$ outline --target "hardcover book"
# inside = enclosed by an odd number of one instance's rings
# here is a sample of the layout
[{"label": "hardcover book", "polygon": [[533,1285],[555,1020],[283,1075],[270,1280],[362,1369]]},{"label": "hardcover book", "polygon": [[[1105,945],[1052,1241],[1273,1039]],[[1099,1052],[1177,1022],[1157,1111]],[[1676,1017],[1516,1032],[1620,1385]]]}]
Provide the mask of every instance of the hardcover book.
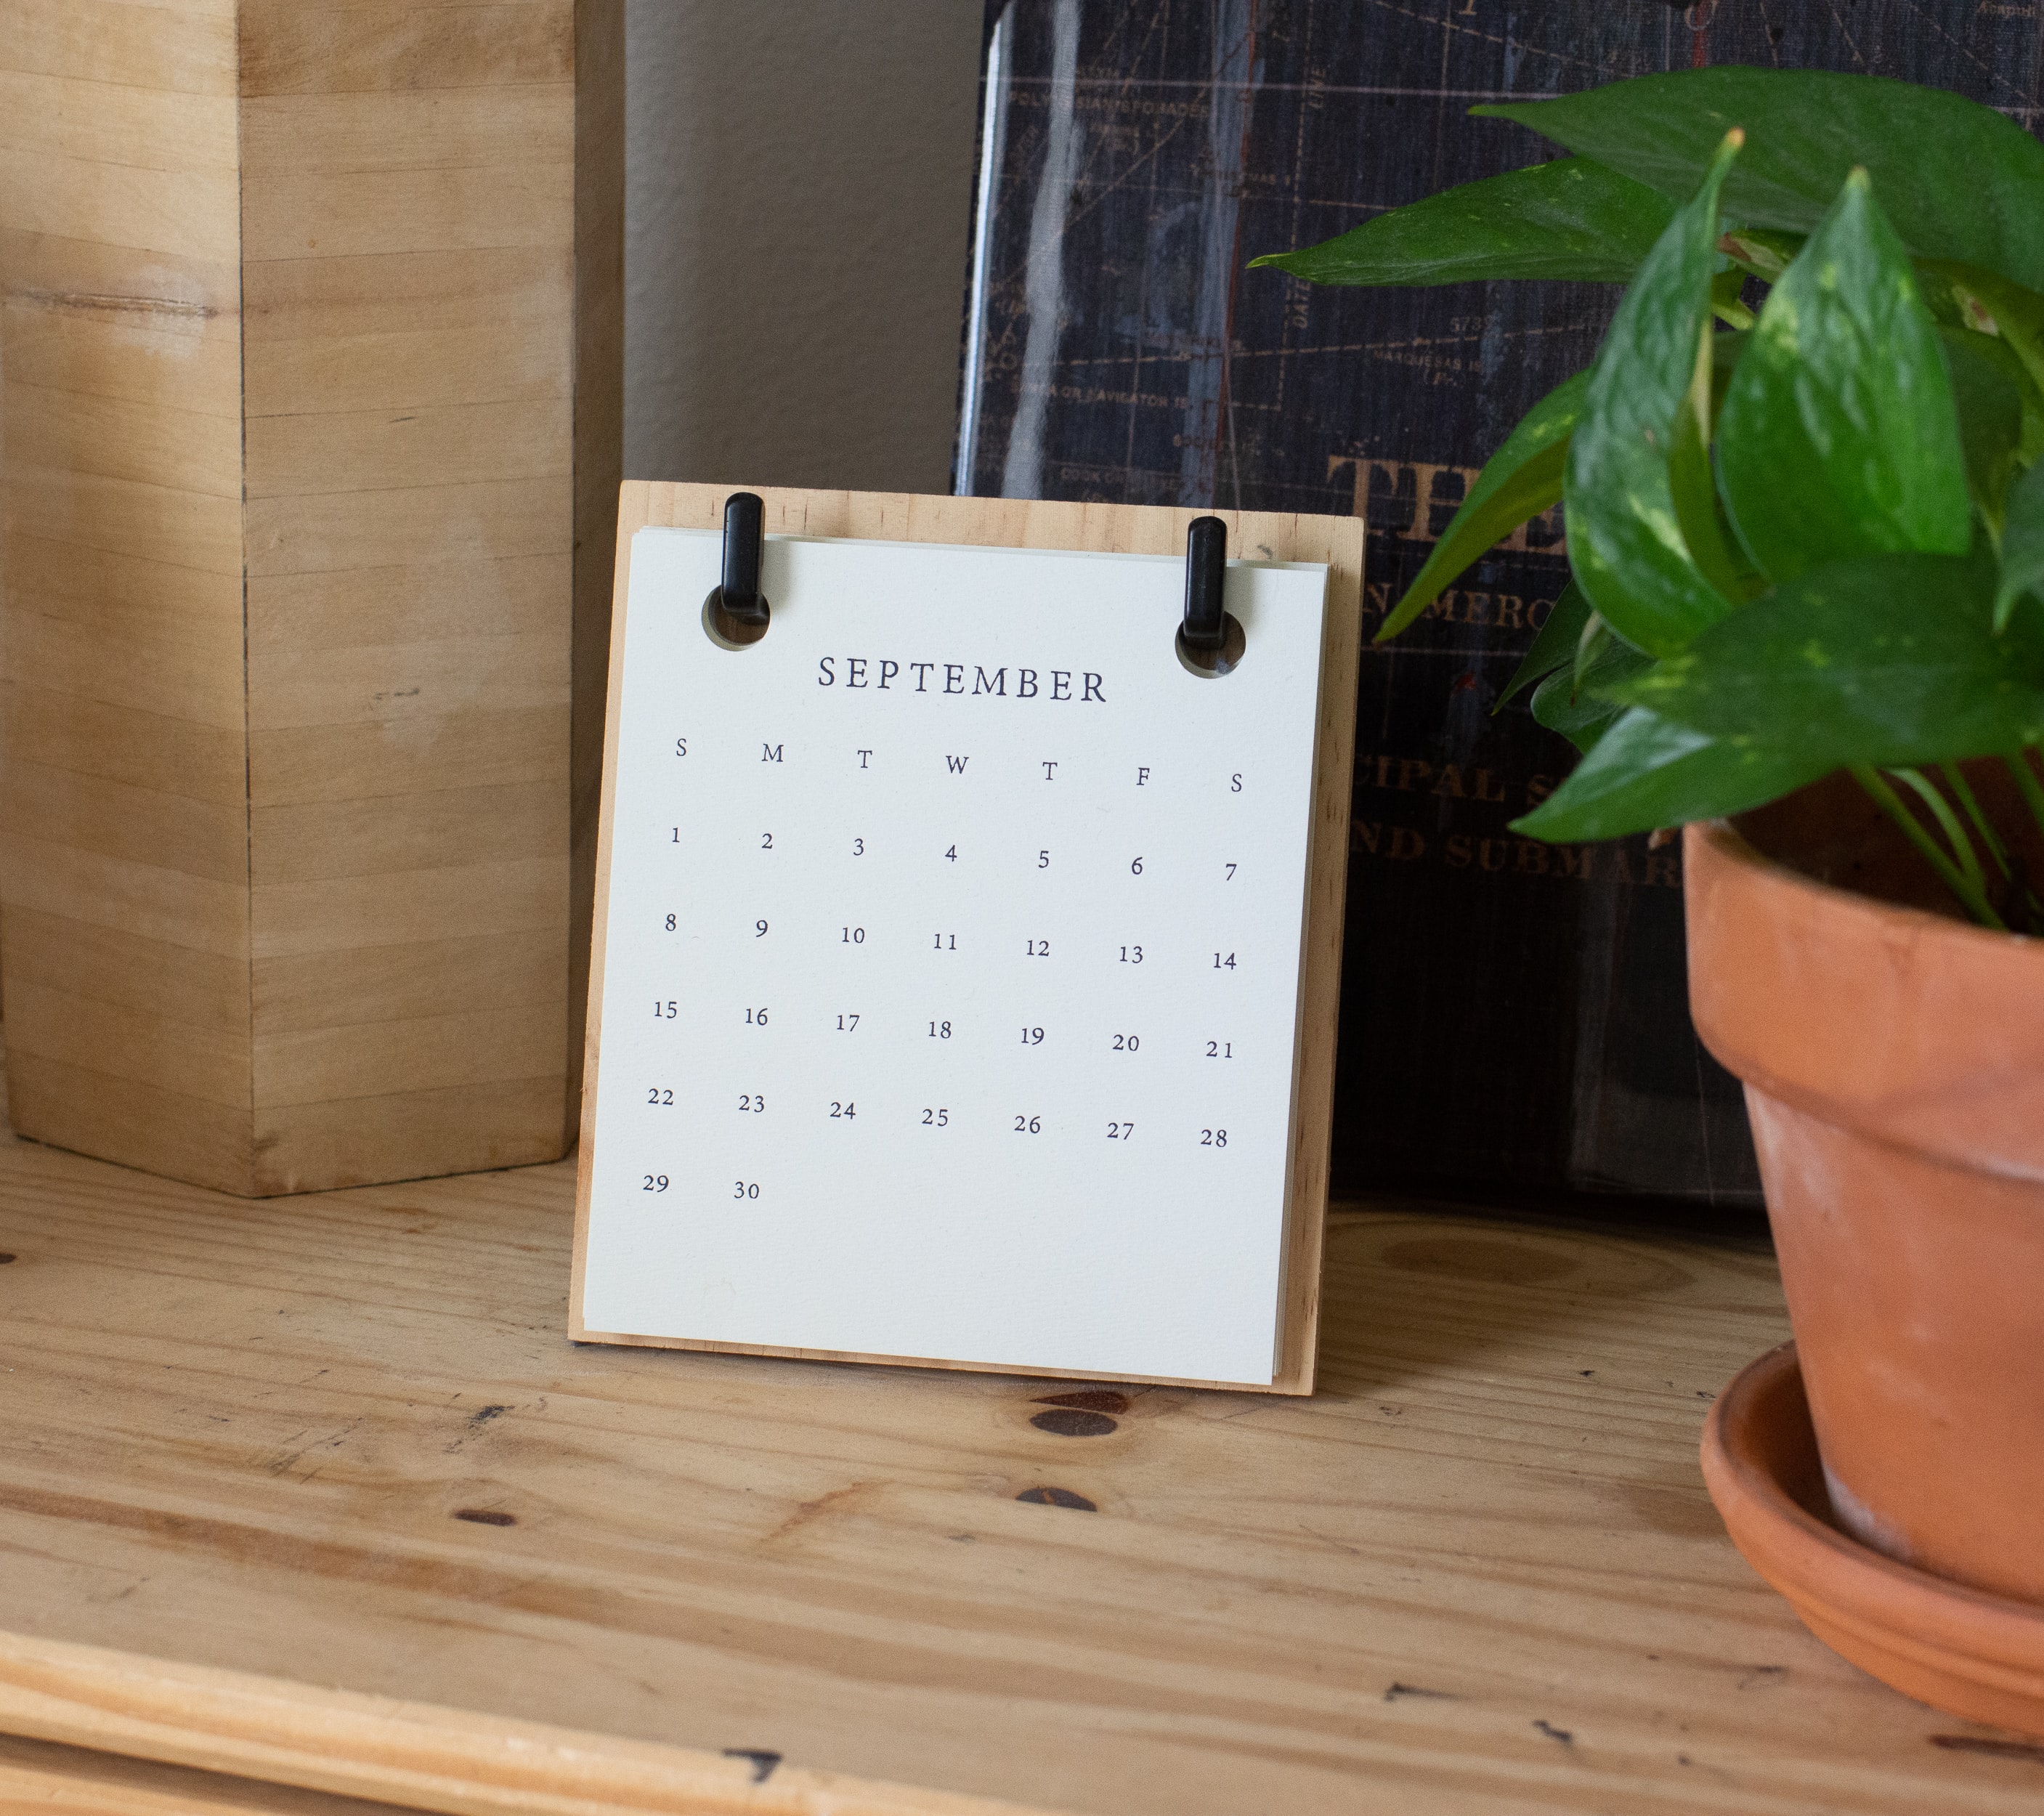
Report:
[{"label": "hardcover book", "polygon": [[[1420,6],[1335,0],[1013,0],[989,6],[956,479],[962,493],[1361,515],[1367,520],[1366,636],[1415,574],[1481,465],[1530,405],[1593,357],[1619,286],[1521,283],[1390,290],[1317,288],[1247,261],[1331,237],[1391,206],[1560,153],[1522,126],[1468,116],[1477,102],[1574,92],[1611,79],[1712,62],[1861,71],[1946,86],[2035,122],[2044,13],[1966,0],[1862,0],[1850,7],[1796,8],[1762,0],[1563,0],[1538,10],[1470,0]],[[1687,1014],[1679,847],[1640,839],[1556,848],[1508,830],[1568,772],[1573,749],[1499,696],[1567,577],[1559,508],[1494,550],[1396,643],[1365,650],[1360,687],[1334,1159],[1337,1185],[1609,1192],[1756,1206],[1759,1184],[1738,1087],[1696,1042]]]}]

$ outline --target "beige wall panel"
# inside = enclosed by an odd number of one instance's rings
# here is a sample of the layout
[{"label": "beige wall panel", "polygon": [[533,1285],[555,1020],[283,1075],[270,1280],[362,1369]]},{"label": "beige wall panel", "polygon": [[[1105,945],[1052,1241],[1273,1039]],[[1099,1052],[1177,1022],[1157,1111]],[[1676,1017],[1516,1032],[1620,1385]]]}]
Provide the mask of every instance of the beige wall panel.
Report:
[{"label": "beige wall panel", "polygon": [[551,1074],[564,1077],[565,1055],[560,1045],[561,1004],[551,1003],[507,1009],[298,1031],[258,1034],[255,1043],[257,1111],[324,1102],[513,1081]]},{"label": "beige wall panel", "polygon": [[252,891],[254,955],[258,958],[409,944],[451,927],[462,927],[479,935],[566,929],[567,867],[564,852],[557,856],[257,888]]},{"label": "beige wall panel", "polygon": [[21,463],[10,465],[7,476],[5,527],[7,536],[29,535],[238,578],[241,571],[241,508],[238,501],[187,489],[152,486]]},{"label": "beige wall panel", "polygon": [[0,958],[4,958],[9,989],[22,981],[44,985],[107,1004],[145,1011],[170,1020],[236,1031],[245,1039],[250,1024],[249,968],[244,958],[202,952],[23,908],[13,908],[7,915]]},{"label": "beige wall panel", "polygon": [[454,640],[467,637],[561,635],[560,602],[570,585],[570,557],[563,553],[500,559],[480,559],[451,564],[306,573],[251,579],[247,593],[249,638],[267,662],[285,646],[298,652]]},{"label": "beige wall panel", "polygon": [[6,992],[8,1049],[79,1069],[140,1083],[248,1113],[252,1086],[248,1027],[177,1022],[129,1005],[117,1005],[10,975]]},{"label": "beige wall panel", "polygon": [[6,197],[6,224],[18,231],[78,237],[146,253],[186,252],[203,259],[234,258],[239,242],[239,190],[233,171],[111,168],[106,164],[0,150],[0,196]]},{"label": "beige wall panel", "polygon": [[243,93],[246,97],[383,90],[429,90],[561,82],[572,78],[573,0],[532,0],[524,4],[428,6],[415,0],[381,0],[381,3],[323,6],[316,0],[244,0],[241,37]]},{"label": "beige wall panel", "polygon": [[571,484],[566,478],[448,485],[361,494],[250,500],[245,510],[251,578],[572,551]]},{"label": "beige wall panel", "polygon": [[249,898],[244,885],[223,884],[159,866],[107,857],[63,844],[13,834],[8,839],[9,862],[0,880],[0,901],[10,909],[17,907],[246,962],[248,951]]},{"label": "beige wall panel", "polygon": [[6,581],[14,608],[93,629],[105,636],[223,638],[238,643],[243,631],[242,585],[237,578],[21,535],[11,539],[6,551]]},{"label": "beige wall panel", "polygon": [[248,163],[271,179],[285,173],[352,175],[377,171],[499,168],[533,163],[571,163],[574,157],[574,85],[564,82],[426,92],[386,90],[248,98],[240,109],[242,143]]},{"label": "beige wall panel", "polygon": [[246,429],[248,495],[252,499],[432,487],[453,476],[468,482],[510,481],[571,475],[572,406],[563,395],[529,401],[466,404],[336,413],[250,414]]},{"label": "beige wall panel", "polygon": [[368,798],[417,791],[427,775],[435,788],[461,789],[552,780],[567,785],[568,712],[558,708],[524,712],[459,714],[444,720],[394,720],[374,724],[255,732],[248,740],[248,775],[256,810],[302,802]]},{"label": "beige wall panel", "polygon": [[567,982],[559,930],[550,930],[257,959],[253,965],[254,1030],[258,1035],[374,1022],[390,1022],[544,1004],[565,1006]]},{"label": "beige wall panel", "polygon": [[239,165],[236,106],[229,97],[209,102],[186,94],[35,72],[0,67],[0,149],[122,169],[236,172]]},{"label": "beige wall panel", "polygon": [[509,862],[567,850],[567,793],[555,778],[544,782],[486,789],[432,790],[398,796],[257,809],[248,828],[248,861],[252,882],[258,887],[345,876],[365,877],[436,868]]},{"label": "beige wall panel", "polygon": [[343,176],[301,173],[267,176],[244,190],[242,223],[246,257],[252,263],[272,259],[297,260],[314,252],[327,258],[559,245],[561,217],[572,203],[573,165],[535,162],[487,169],[382,171]]},{"label": "beige wall panel", "polygon": [[531,1080],[264,1110],[255,1117],[256,1191],[267,1193],[529,1165],[559,1158],[571,1137],[559,1123],[564,1079],[557,1073]]},{"label": "beige wall panel", "polygon": [[0,362],[8,382],[86,397],[144,405],[238,423],[239,352],[230,318],[217,332],[209,328],[217,320],[192,309],[170,312],[120,306],[117,299],[75,298],[10,300],[0,322]]},{"label": "beige wall panel", "polygon": [[81,698],[21,682],[8,684],[4,693],[5,744],[10,761],[23,758],[154,790],[234,805],[245,800],[248,777],[247,748],[244,733]]},{"label": "beige wall panel", "polygon": [[[569,705],[569,641],[565,624],[533,636],[480,636],[463,640],[309,651],[251,648],[248,710],[252,728],[267,730],[440,716],[459,712],[521,710]],[[417,785],[432,789],[435,778],[422,772]]]},{"label": "beige wall panel", "polygon": [[10,359],[0,414],[4,435],[0,460],[42,465],[75,473],[200,492],[232,501],[240,498],[241,482],[242,425],[233,417],[180,410],[154,399],[133,400],[54,390],[19,382]]},{"label": "beige wall panel", "polygon": [[10,1050],[8,1064],[9,1117],[15,1130],[34,1139],[244,1195],[252,1189],[251,1112],[245,1105],[232,1108],[200,1098]]},{"label": "beige wall panel", "polygon": [[0,774],[0,818],[9,832],[237,886],[245,883],[249,873],[249,838],[247,812],[243,804],[206,802],[49,766],[13,754]]},{"label": "beige wall panel", "polygon": [[22,602],[10,612],[4,672],[9,680],[96,702],[211,728],[240,737],[246,716],[241,685],[240,639],[213,620],[201,620],[152,636],[136,628],[111,638],[98,628],[36,614]]},{"label": "beige wall panel", "polygon": [[65,76],[128,88],[169,91],[182,94],[232,97],[236,86],[236,0],[190,0],[177,6],[133,3],[134,0],[10,0],[6,43],[0,54],[10,70]]}]

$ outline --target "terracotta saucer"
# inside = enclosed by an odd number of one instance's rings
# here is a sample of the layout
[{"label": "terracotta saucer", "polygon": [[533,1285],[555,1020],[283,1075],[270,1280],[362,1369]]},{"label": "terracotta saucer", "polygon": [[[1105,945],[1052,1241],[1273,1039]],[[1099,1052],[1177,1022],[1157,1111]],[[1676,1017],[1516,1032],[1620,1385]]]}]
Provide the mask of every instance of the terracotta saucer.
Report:
[{"label": "terracotta saucer", "polygon": [[2044,1737],[2044,1607],[1994,1596],[1909,1567],[1869,1549],[1833,1526],[1794,1343],[1770,1351],[1746,1367],[1716,1400],[1704,1427],[1701,1462],[1708,1490],[1739,1549],[1756,1571],[1788,1599],[1811,1632],[1843,1657],[1894,1688],[1950,1713]]}]

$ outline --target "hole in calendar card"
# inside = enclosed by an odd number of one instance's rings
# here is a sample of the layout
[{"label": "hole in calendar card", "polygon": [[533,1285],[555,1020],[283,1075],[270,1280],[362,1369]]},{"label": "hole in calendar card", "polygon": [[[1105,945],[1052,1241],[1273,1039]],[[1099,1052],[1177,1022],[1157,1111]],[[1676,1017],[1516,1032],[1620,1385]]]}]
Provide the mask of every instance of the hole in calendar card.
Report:
[{"label": "hole in calendar card", "polygon": [[766,634],[770,624],[770,604],[763,596],[759,602],[766,616],[755,624],[738,618],[724,608],[721,587],[713,588],[705,601],[702,621],[706,635],[713,643],[727,651],[738,651],[759,642]]},{"label": "hole in calendar card", "polygon": [[1201,650],[1189,646],[1181,628],[1176,633],[1174,644],[1178,659],[1188,672],[1202,679],[1220,678],[1232,672],[1240,663],[1247,645],[1243,628],[1234,615],[1224,613],[1222,643],[1218,650]]}]

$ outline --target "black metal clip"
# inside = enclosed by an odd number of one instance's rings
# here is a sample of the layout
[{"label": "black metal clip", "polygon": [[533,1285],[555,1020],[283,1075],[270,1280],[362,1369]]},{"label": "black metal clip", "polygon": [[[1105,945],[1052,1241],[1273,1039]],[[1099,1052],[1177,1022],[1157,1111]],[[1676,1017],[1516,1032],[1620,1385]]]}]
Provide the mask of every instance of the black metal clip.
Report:
[{"label": "black metal clip", "polygon": [[1187,529],[1185,601],[1181,636],[1187,650],[1206,654],[1223,650],[1225,632],[1224,597],[1227,551],[1227,528],[1221,518],[1208,516],[1193,520]]},{"label": "black metal clip", "polygon": [[768,623],[768,606],[759,589],[763,534],[763,502],[757,494],[740,492],[729,496],[724,513],[721,584],[713,602],[732,620],[747,626],[763,627]]}]

